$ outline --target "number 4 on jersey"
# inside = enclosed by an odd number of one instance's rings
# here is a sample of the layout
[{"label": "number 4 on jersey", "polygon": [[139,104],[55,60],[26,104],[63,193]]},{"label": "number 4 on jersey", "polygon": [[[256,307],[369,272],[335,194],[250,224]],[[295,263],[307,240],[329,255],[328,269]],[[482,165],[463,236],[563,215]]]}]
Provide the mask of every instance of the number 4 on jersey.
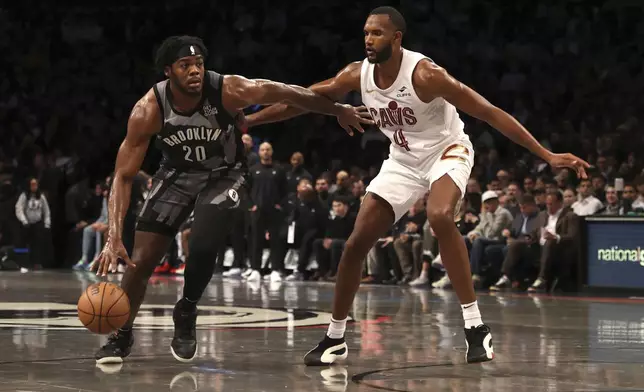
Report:
[{"label": "number 4 on jersey", "polygon": [[394,133],[393,137],[395,144],[404,149],[407,151],[410,151],[409,144],[404,135],[402,129],[397,129]]}]

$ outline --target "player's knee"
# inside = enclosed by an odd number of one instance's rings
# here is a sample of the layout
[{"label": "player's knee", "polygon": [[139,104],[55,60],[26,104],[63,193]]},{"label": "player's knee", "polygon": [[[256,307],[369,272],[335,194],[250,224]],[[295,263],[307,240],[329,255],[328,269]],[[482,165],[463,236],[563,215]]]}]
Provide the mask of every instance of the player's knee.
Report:
[{"label": "player's knee", "polygon": [[[360,254],[365,253],[365,255],[369,251],[370,247],[366,239],[358,235],[354,235],[352,234],[345,244],[344,248],[344,252],[348,254]],[[362,262],[361,258],[354,257],[350,257],[349,260],[354,260]]]},{"label": "player's knee", "polygon": [[427,210],[428,219],[433,230],[437,233],[442,231],[454,225],[454,209],[450,206],[430,206]]}]

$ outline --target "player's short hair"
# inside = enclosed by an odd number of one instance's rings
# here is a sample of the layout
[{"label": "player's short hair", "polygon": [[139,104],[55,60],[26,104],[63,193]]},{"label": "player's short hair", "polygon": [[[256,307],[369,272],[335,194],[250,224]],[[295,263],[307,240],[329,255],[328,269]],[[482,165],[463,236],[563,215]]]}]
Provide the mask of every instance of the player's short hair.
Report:
[{"label": "player's short hair", "polygon": [[371,11],[369,15],[388,15],[392,23],[395,27],[397,31],[400,31],[404,35],[406,32],[406,22],[402,14],[396,9],[392,7],[388,6],[382,6],[376,8]]},{"label": "player's short hair", "polygon": [[198,48],[205,59],[208,55],[208,51],[200,37],[191,36],[183,35],[185,36],[171,36],[165,39],[157,50],[155,58],[155,66],[159,72],[163,72],[166,66],[171,66],[178,58],[177,56],[181,49],[186,46],[194,46]]}]

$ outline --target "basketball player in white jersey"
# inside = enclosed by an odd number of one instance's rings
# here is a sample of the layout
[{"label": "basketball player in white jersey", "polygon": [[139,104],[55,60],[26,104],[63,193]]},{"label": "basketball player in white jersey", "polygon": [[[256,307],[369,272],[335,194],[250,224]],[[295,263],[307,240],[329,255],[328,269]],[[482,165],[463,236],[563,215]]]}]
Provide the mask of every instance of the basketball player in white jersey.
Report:
[{"label": "basketball player in white jersey", "polygon": [[[427,208],[429,222],[438,239],[442,260],[462,306],[467,347],[466,359],[468,363],[488,361],[494,358],[490,329],[482,321],[473,287],[466,246],[454,223],[455,213],[464,194],[474,161],[472,144],[463,130],[464,126],[458,114],[458,109],[486,122],[554,167],[569,167],[585,178],[586,162],[570,154],[554,154],[540,145],[518,121],[454,78],[426,56],[401,48],[401,42],[406,26],[403,16],[392,7],[379,7],[371,12],[364,27],[367,59],[350,64],[332,78],[314,85],[310,89],[337,101],[351,91],[360,91],[366,109],[382,132],[391,140],[390,155],[368,188],[352,233],[346,244],[338,270],[331,323],[325,338],[303,358],[307,365],[326,365],[347,357],[348,351],[344,336],[349,311],[360,283],[363,260],[379,238],[429,189]],[[274,105],[248,117],[249,126],[283,120],[304,113],[300,109],[283,105]]]}]

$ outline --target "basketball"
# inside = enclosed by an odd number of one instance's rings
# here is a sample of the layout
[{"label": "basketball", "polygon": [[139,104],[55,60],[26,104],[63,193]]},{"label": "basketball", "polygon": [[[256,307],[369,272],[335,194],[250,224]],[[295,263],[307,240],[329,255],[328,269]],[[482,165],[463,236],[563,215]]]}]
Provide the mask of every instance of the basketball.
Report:
[{"label": "basketball", "polygon": [[130,317],[130,306],[129,299],[123,290],[119,287],[111,283],[101,282],[90,286],[84,291],[80,297],[77,305],[78,317],[82,324],[89,330],[94,333],[101,334],[106,334],[116,330],[124,325]]}]

